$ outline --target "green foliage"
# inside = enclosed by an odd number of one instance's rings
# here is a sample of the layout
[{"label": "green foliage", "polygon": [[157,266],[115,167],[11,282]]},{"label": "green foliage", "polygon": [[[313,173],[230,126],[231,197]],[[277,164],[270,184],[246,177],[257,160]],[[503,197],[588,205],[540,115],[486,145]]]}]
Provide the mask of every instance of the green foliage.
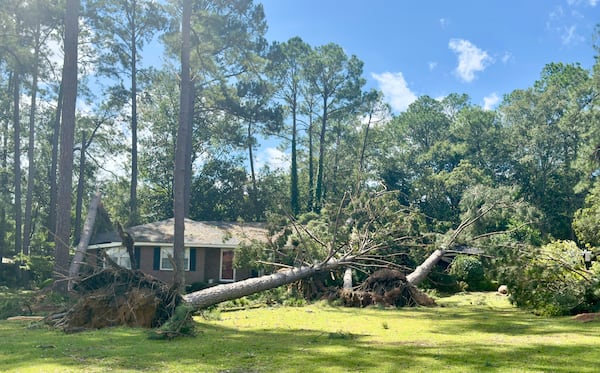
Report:
[{"label": "green foliage", "polygon": [[194,312],[194,308],[191,305],[181,304],[176,307],[174,312],[166,322],[156,329],[149,332],[148,337],[151,339],[171,339],[180,336],[195,336],[195,323],[192,317]]},{"label": "green foliage", "polygon": [[9,317],[20,315],[30,315],[31,313],[27,306],[29,304],[32,297],[31,293],[26,293],[18,291],[11,291],[8,287],[2,286],[0,289],[1,298],[0,299],[0,319],[5,319]]},{"label": "green foliage", "polygon": [[600,295],[597,290],[600,278],[600,267],[596,262],[590,271],[586,270],[581,251],[573,241],[554,241],[542,247],[515,258],[509,265],[501,281],[507,284],[510,290],[511,299],[516,305],[534,310],[537,313],[545,315],[562,315],[585,311],[590,311],[596,309],[600,302]]},{"label": "green foliage", "polygon": [[459,281],[463,281],[468,285],[469,289],[475,291],[480,290],[484,283],[485,279],[484,267],[479,258],[467,255],[457,255],[454,259],[449,270],[450,275],[454,276]]},{"label": "green foliage", "polygon": [[600,247],[600,229],[597,228],[600,226],[600,183],[596,182],[593,188],[585,198],[585,206],[582,208],[576,211],[573,223],[573,228],[580,242],[595,247]]}]

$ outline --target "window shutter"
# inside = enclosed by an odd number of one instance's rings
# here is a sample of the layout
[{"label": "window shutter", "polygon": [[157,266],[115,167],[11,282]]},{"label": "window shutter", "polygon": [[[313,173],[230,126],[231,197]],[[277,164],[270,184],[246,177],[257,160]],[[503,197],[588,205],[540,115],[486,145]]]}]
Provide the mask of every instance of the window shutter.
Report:
[{"label": "window shutter", "polygon": [[160,250],[162,250],[158,247],[156,247],[154,248],[153,259],[153,270],[160,270]]},{"label": "window shutter", "polygon": [[134,256],[136,267],[131,269],[140,269],[141,267],[140,258],[141,260],[141,251],[140,247],[134,247]]},{"label": "window shutter", "polygon": [[196,271],[196,248],[190,248],[190,253],[189,251],[190,259],[190,271]]}]

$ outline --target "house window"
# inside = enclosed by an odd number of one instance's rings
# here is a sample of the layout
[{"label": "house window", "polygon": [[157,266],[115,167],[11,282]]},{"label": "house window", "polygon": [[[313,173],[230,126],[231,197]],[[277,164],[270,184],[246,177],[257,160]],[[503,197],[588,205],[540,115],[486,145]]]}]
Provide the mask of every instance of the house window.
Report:
[{"label": "house window", "polygon": [[[122,267],[129,269],[131,269],[131,263],[129,255],[125,247],[115,247],[106,250],[106,254],[117,264]],[[107,263],[104,263],[105,268]]]},{"label": "house window", "polygon": [[235,281],[235,270],[233,266],[234,250],[228,249],[221,249],[221,254],[220,277],[220,281]]},{"label": "house window", "polygon": [[[174,269],[170,260],[169,261],[169,256],[173,257],[173,248],[160,248],[160,270],[166,270],[170,271]],[[190,249],[186,247],[185,251],[184,256],[185,271],[189,271],[190,265]]]}]

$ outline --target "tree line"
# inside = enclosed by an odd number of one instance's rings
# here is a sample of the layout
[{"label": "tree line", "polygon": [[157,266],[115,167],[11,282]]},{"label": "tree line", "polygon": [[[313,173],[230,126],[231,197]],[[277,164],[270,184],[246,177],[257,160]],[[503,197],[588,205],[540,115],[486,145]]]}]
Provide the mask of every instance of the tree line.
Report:
[{"label": "tree line", "polygon": [[[290,216],[319,216],[327,205],[342,200],[345,193],[382,188],[395,192],[397,202],[423,214],[423,231],[443,234],[459,226],[473,190],[500,190],[528,203],[532,224],[528,224],[527,241],[540,245],[555,240],[573,240],[583,247],[598,247],[598,174],[600,63],[587,70],[579,65],[548,61],[533,86],[508,93],[496,110],[484,110],[464,94],[454,93],[439,100],[422,95],[402,113],[392,114],[381,92],[366,89],[362,61],[334,43],[312,46],[297,37],[282,42],[265,39],[267,25],[262,5],[249,0],[206,0],[190,2],[185,13],[180,2],[141,0],[29,1],[7,0],[0,13],[0,141],[0,256],[39,256],[61,262],[65,270],[69,255],[57,257],[56,245],[72,246],[78,239],[86,204],[99,184],[103,190],[105,207],[114,219],[129,226],[172,217],[177,196],[183,216],[198,220],[228,220],[265,221],[274,213],[284,212]],[[259,166],[256,155],[263,139],[276,139],[290,160],[287,170]],[[525,222],[513,215],[497,220],[498,229],[511,229]],[[177,143],[184,110],[191,115],[185,142]],[[182,12],[189,15],[189,35],[182,45]],[[76,24],[66,22],[68,10],[80,21]]]}]

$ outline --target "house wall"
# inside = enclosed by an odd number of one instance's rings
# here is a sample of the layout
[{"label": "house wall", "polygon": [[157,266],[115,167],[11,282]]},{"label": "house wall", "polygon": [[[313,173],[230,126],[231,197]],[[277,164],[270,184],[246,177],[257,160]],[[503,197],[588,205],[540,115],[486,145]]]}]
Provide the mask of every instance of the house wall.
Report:
[{"label": "house wall", "polygon": [[[157,265],[155,261],[154,253],[155,247],[149,247],[140,247],[140,270],[145,273],[149,274],[165,282],[171,282],[173,279],[173,272],[169,270],[157,270]],[[185,272],[186,283],[190,284],[196,282],[205,281],[204,269],[205,267],[205,248],[195,248],[195,250],[190,250],[190,255],[195,254],[195,258],[190,258],[190,264],[195,260],[195,266],[191,266],[190,270]]]},{"label": "house wall", "polygon": [[[195,264],[190,271],[185,272],[186,283],[190,284],[196,282],[207,282],[212,279],[214,283],[218,283],[220,278],[221,248],[204,248],[200,247],[190,251],[190,255],[195,252]],[[173,272],[168,270],[156,270],[158,264],[155,263],[155,255],[154,253],[155,247],[149,246],[136,247],[137,252],[139,248],[139,269],[143,272],[155,277],[165,282],[170,283],[173,279]],[[86,258],[89,265],[95,268],[102,268],[102,263],[98,264],[96,257],[98,250],[89,250]],[[237,281],[251,277],[251,272],[247,269],[239,268],[235,270],[235,280]],[[194,260],[194,258],[190,258],[190,265]]]},{"label": "house wall", "polygon": [[206,281],[212,280],[215,282],[219,282],[220,272],[220,248],[210,248],[206,250],[206,256],[205,271]]}]

